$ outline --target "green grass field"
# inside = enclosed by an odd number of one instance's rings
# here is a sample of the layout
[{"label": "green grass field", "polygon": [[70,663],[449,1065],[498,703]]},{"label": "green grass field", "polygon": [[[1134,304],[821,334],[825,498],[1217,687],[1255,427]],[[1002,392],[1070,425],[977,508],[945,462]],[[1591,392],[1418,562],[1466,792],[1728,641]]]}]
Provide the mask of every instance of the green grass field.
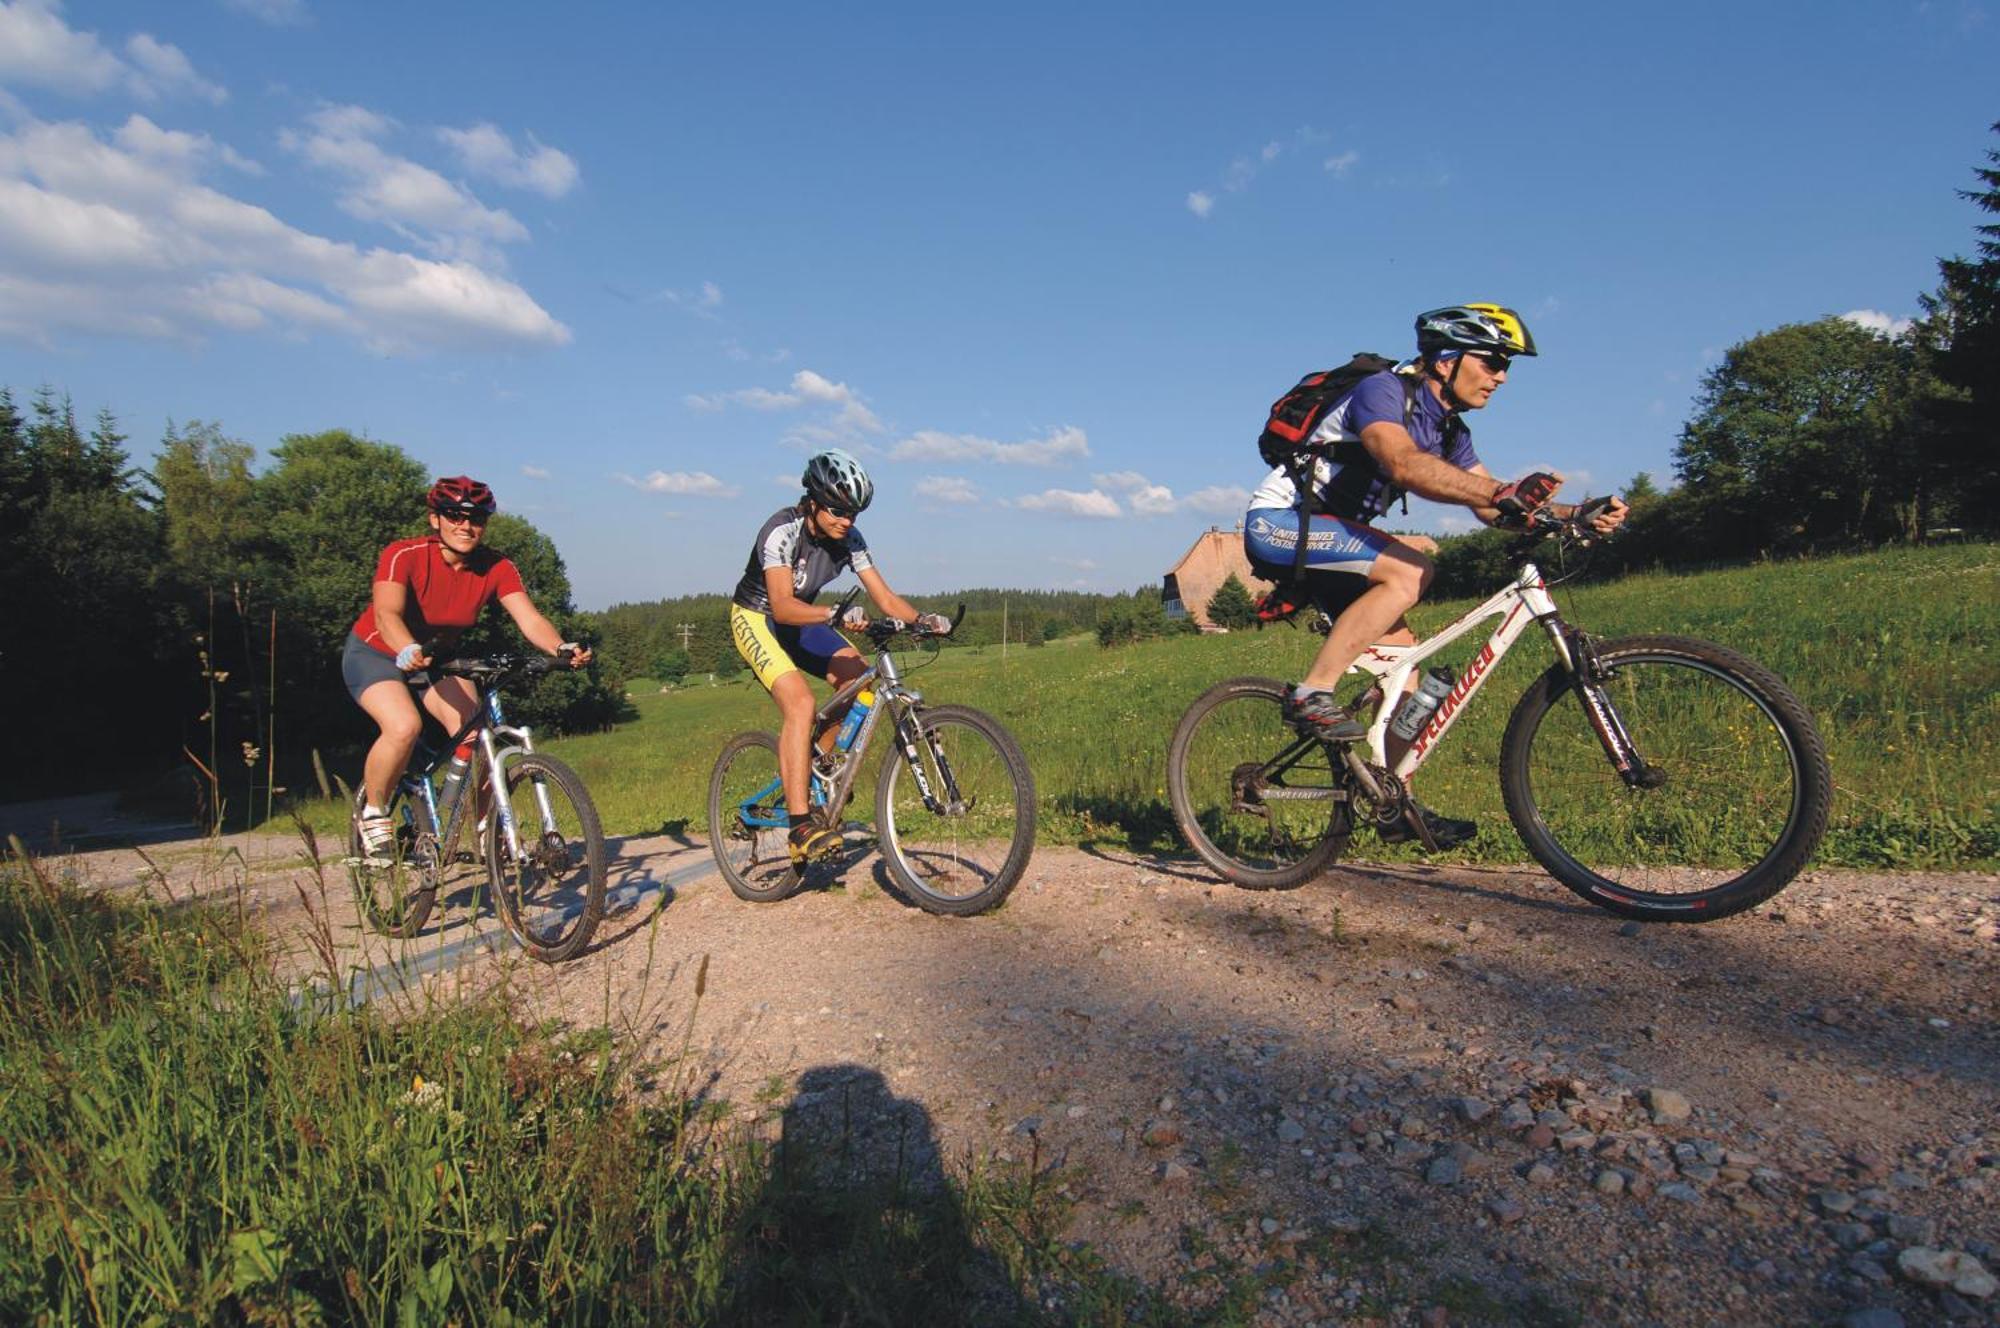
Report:
[{"label": "green grass field", "polygon": [[[1602,636],[1671,632],[1711,639],[1748,655],[1784,677],[1813,713],[1828,744],[1837,787],[1832,826],[1818,862],[1862,866],[1989,866],[2000,860],[2000,820],[1992,768],[2000,710],[2000,547],[1967,545],[1761,565],[1699,574],[1648,574],[1556,594],[1566,617]],[[1225,636],[1186,637],[1108,650],[1083,637],[1040,647],[948,649],[910,679],[931,700],[972,704],[1000,717],[1017,737],[1036,776],[1041,841],[1171,851],[1179,847],[1165,796],[1165,752],[1179,714],[1210,683],[1238,673],[1298,677],[1318,639],[1284,627]],[[763,691],[744,675],[738,682],[659,693],[651,683],[632,684],[637,720],[607,732],[552,744],[588,781],[609,833],[704,832],[706,783],[713,757],[731,733],[774,726],[775,712]],[[1496,770],[1500,737],[1517,696],[1551,660],[1547,644],[1531,633],[1519,642],[1419,779],[1420,794],[1443,812],[1480,819],[1483,834],[1459,854],[1485,862],[1526,859],[1502,811]],[[1419,630],[1433,630],[1469,608],[1471,600],[1426,605],[1416,617]],[[872,805],[872,778],[856,792],[857,806]]]}]

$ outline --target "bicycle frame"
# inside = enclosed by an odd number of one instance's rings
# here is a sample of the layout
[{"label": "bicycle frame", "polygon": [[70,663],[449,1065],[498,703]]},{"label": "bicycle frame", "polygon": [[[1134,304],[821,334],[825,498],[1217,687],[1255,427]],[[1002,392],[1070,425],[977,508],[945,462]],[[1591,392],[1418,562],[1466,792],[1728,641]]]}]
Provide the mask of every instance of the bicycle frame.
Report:
[{"label": "bicycle frame", "polygon": [[1489,618],[1502,619],[1449,692],[1438,705],[1391,773],[1405,781],[1431,757],[1445,733],[1492,674],[1493,667],[1508,652],[1531,622],[1542,624],[1564,665],[1574,671],[1576,662],[1568,628],[1562,621],[1541,572],[1532,562],[1523,564],[1514,579],[1494,595],[1427,640],[1411,645],[1374,644],[1366,647],[1350,670],[1372,676],[1383,694],[1365,738],[1376,766],[1387,767],[1388,727],[1415,670],[1428,659],[1460,640]]},{"label": "bicycle frame", "polygon": [[[443,809],[439,804],[432,777],[468,737],[477,731],[478,751],[492,794],[492,808],[499,816],[503,841],[509,852],[518,858],[523,853],[517,825],[504,785],[503,760],[534,751],[529,728],[507,724],[498,687],[479,679],[479,703],[472,717],[444,743],[436,755],[423,768],[406,771],[401,785],[408,794],[423,801],[437,830],[440,856],[451,851],[458,841],[469,791],[475,783],[470,771]],[[533,788],[546,825],[555,824],[546,789],[537,781]],[[508,741],[502,747],[495,737]]]},{"label": "bicycle frame", "polygon": [[[860,770],[872,736],[884,713],[893,707],[899,743],[925,805],[939,809],[917,752],[914,710],[922,701],[921,694],[905,686],[895,660],[885,645],[878,650],[876,663],[840,689],[815,713],[812,731],[815,744],[810,770],[811,804],[842,807]],[[830,778],[818,770],[817,739],[850,702],[872,686],[875,694],[873,705],[855,733],[834,748],[848,757],[839,771]],[[782,829],[791,822],[784,808],[782,779],[775,779],[739,804],[742,822],[754,829]],[[756,809],[768,804],[777,810],[767,814]]]}]

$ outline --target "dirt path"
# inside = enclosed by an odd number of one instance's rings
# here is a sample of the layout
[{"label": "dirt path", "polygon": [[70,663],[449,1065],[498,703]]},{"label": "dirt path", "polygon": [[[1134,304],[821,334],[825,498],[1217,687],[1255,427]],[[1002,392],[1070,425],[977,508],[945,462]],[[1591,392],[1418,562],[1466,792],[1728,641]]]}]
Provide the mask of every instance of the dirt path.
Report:
[{"label": "dirt path", "polygon": [[[1955,1251],[2000,1268],[2000,877],[1812,873],[1755,914],[1701,928],[1638,927],[1591,909],[1534,871],[1348,866],[1298,891],[1263,895],[1222,886],[1190,863],[1044,847],[1004,911],[968,921],[931,918],[884,893],[872,855],[849,865],[842,888],[757,907],[732,897],[699,844],[659,839],[618,843],[612,915],[588,956],[555,970],[520,960],[492,924],[452,908],[429,936],[397,949],[360,933],[335,873],[323,905],[293,841],[257,839],[154,856],[176,893],[236,890],[311,970],[308,908],[325,909],[342,961],[372,974],[356,992],[483,982],[504,968],[533,1007],[594,1026],[608,1018],[672,1054],[687,1036],[707,1091],[768,1130],[811,1100],[893,1102],[919,1124],[917,1163],[992,1157],[1052,1166],[1075,1205],[1072,1235],[1149,1285],[1185,1287],[1229,1269],[1259,1276],[1257,1323],[1560,1321],[1648,1324],[2000,1322],[2000,1297],[1962,1260],[1957,1292],[1923,1284],[1924,1250]],[[94,880],[132,884],[148,867],[127,851],[74,860]],[[707,959],[706,993],[695,1001],[693,972]]]}]

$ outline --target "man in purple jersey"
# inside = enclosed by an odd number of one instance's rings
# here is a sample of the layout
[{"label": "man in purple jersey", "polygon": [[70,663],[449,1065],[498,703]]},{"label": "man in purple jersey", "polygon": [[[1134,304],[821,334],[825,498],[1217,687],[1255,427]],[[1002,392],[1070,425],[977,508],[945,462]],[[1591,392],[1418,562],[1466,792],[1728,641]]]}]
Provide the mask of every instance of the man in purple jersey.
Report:
[{"label": "man in purple jersey", "polygon": [[[1303,680],[1286,692],[1285,719],[1338,742],[1360,740],[1366,731],[1335,699],[1333,689],[1369,643],[1414,644],[1417,638],[1404,618],[1431,582],[1436,542],[1423,536],[1395,536],[1369,525],[1403,492],[1467,507],[1486,524],[1516,524],[1551,500],[1562,478],[1541,471],[1503,485],[1480,463],[1461,413],[1483,408],[1506,378],[1512,357],[1536,355],[1534,340],[1517,312],[1494,304],[1476,303],[1428,311],[1416,319],[1418,358],[1364,379],[1328,412],[1307,443],[1315,451],[1309,482],[1314,495],[1303,572],[1306,590],[1336,621]],[[1293,581],[1304,498],[1286,467],[1278,467],[1254,493],[1245,520],[1245,550],[1260,576],[1281,582]],[[1419,809],[1440,847],[1462,843],[1477,833],[1475,824]],[[1614,497],[1592,523],[1601,534],[1621,524],[1628,508]],[[1391,842],[1416,837],[1406,825],[1382,833]],[[1393,766],[1406,744],[1392,735],[1388,757]],[[1559,517],[1573,516],[1575,508],[1557,504],[1551,510]]]}]

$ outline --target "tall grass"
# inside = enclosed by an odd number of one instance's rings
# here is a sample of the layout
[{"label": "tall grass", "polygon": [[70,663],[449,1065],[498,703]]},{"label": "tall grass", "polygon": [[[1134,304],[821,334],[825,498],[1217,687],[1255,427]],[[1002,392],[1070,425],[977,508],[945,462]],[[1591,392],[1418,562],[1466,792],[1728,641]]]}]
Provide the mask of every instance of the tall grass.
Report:
[{"label": "tall grass", "polygon": [[[1649,573],[1557,593],[1571,620],[1602,636],[1674,632],[1717,640],[1777,671],[1804,700],[1826,738],[1837,784],[1833,821],[1819,861],[1860,866],[1990,866],[2000,861],[2000,816],[1991,769],[2000,723],[2000,547],[1968,545],[1769,564],[1695,574]],[[1068,638],[1039,649],[952,648],[911,679],[931,699],[975,705],[1000,717],[1021,743],[1036,776],[1043,842],[1109,844],[1143,851],[1177,847],[1165,793],[1165,749],[1182,710],[1213,681],[1240,673],[1298,677],[1319,639],[1279,628],[1214,637],[1183,637],[1103,651],[1086,638]],[[638,720],[611,732],[563,740],[554,748],[582,772],[612,834],[703,831],[707,775],[717,750],[737,730],[775,727],[775,710],[760,688],[747,680],[660,693],[633,685]],[[1515,698],[1551,658],[1533,633],[1521,640],[1420,778],[1423,798],[1449,814],[1478,818],[1487,829],[1461,854],[1482,860],[1523,861],[1526,855],[1504,820],[1496,774],[1500,738]],[[1463,599],[1419,608],[1418,630],[1433,631],[1474,605]],[[855,795],[864,810],[872,791],[866,778]]]},{"label": "tall grass", "polygon": [[[517,1013],[506,990],[453,1006],[419,1001],[387,1013],[297,998],[239,911],[169,908],[83,889],[29,860],[0,863],[0,1322],[11,1324],[637,1324],[1174,1322],[1178,1315],[1059,1240],[1063,1204],[1036,1168],[944,1167],[916,1104],[867,1100],[871,1072],[844,1066],[807,1072],[839,1087],[797,1098],[776,1135],[732,1123],[726,1104],[693,1092],[672,1064],[640,1064],[607,1031],[568,1032]],[[885,1151],[866,1135],[881,1107],[910,1134]]]}]

